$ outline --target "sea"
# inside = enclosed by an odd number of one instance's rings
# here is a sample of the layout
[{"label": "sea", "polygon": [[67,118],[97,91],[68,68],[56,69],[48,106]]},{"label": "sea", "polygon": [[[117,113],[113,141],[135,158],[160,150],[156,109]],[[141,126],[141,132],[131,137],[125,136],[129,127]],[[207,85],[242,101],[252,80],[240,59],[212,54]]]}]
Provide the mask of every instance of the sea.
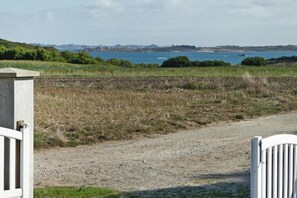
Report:
[{"label": "sea", "polygon": [[244,59],[248,57],[256,57],[254,56],[262,57],[266,59],[272,58],[276,58],[284,56],[297,56],[297,51],[250,51],[248,52],[217,52],[88,52],[94,57],[100,57],[106,60],[113,58],[121,59],[123,60],[127,60],[135,64],[143,63],[148,64],[162,64],[166,60],[173,57],[180,56],[187,56],[191,61],[200,60],[198,61],[211,60],[221,60],[230,63],[234,65],[239,64]]}]

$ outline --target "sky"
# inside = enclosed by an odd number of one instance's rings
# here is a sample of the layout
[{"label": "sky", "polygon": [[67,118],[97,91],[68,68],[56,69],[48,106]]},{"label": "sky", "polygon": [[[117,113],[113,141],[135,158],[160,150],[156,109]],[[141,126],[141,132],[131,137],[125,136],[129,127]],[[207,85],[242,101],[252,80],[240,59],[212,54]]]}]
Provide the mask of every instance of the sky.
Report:
[{"label": "sky", "polygon": [[266,45],[297,45],[297,0],[292,0],[0,0],[0,38],[13,41],[32,43],[57,44],[70,44],[101,45],[132,44],[143,45],[156,44],[161,46],[178,45],[213,46],[226,45],[255,46]]}]

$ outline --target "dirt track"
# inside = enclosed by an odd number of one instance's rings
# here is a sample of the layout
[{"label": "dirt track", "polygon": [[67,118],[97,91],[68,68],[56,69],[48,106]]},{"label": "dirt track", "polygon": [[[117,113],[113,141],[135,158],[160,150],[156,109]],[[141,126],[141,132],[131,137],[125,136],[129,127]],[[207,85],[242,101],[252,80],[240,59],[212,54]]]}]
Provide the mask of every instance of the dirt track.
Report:
[{"label": "dirt track", "polygon": [[91,146],[81,146],[74,148],[56,148],[54,149],[35,151],[35,185],[39,187],[42,186],[78,186],[87,185],[113,188],[123,191],[138,191],[185,186],[199,186],[219,182],[242,182],[248,186],[248,174],[250,163],[250,141],[251,137],[256,135],[267,136],[274,134],[285,133],[296,133],[297,129],[297,113],[291,113],[289,114],[272,116],[234,123],[226,123],[213,125],[200,129],[188,131],[183,131],[173,134],[158,136],[152,138],[115,142],[109,142],[98,144]]}]

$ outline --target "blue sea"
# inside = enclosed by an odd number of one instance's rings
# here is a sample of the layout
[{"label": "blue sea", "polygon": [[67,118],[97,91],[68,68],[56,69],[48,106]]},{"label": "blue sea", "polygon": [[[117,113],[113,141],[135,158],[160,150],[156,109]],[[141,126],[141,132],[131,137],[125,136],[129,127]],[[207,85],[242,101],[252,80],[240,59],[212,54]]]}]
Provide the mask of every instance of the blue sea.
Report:
[{"label": "blue sea", "polygon": [[94,57],[100,57],[106,60],[109,59],[114,58],[126,60],[136,64],[140,63],[153,64],[162,64],[166,60],[173,57],[180,56],[188,56],[191,61],[198,60],[202,61],[207,60],[220,60],[234,64],[238,64],[244,59],[248,57],[252,57],[257,56],[262,57],[267,59],[272,58],[276,58],[284,56],[297,56],[297,51],[265,51],[261,52],[257,51],[252,51],[248,52],[244,52],[244,56],[239,56],[239,53],[235,52],[89,52]]}]

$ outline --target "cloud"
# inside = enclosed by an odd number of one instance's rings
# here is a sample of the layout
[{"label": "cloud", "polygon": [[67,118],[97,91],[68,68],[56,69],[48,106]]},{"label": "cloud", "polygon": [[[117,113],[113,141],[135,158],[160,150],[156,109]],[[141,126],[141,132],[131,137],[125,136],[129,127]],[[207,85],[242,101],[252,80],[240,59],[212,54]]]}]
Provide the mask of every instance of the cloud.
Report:
[{"label": "cloud", "polygon": [[49,1],[41,3],[36,0],[29,0],[33,5],[26,5],[25,12],[20,5],[18,9],[13,10],[13,4],[5,15],[0,13],[0,24],[2,28],[0,37],[4,34],[8,38],[13,36],[14,40],[36,42],[59,43],[85,43],[94,44],[99,43],[103,44],[128,43],[140,44],[145,43],[156,43],[162,45],[184,43],[199,45],[240,44],[249,44],[276,43],[291,43],[296,40],[294,35],[297,30],[296,20],[297,16],[297,1],[293,0],[210,0],[98,0],[66,0],[58,4],[58,0]]},{"label": "cloud", "polygon": [[44,14],[46,14],[46,18],[49,19],[53,19],[54,17],[54,16],[53,12],[49,11],[48,11]]}]

